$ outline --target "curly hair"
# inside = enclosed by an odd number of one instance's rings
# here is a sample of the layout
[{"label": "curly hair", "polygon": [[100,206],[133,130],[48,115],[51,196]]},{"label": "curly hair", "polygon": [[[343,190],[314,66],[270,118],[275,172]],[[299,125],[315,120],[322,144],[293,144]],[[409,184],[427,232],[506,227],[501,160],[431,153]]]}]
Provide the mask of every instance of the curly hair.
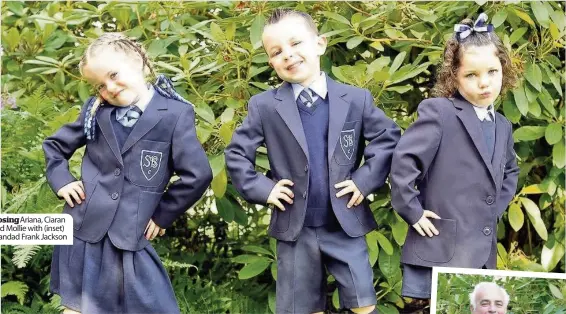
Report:
[{"label": "curly hair", "polygon": [[[458,35],[456,32],[446,43],[442,59],[439,65],[436,82],[432,90],[432,95],[436,97],[452,97],[458,89],[457,82],[457,74],[463,53],[467,47],[474,46],[484,46],[493,45],[497,50],[496,54],[499,59],[502,66],[502,84],[501,95],[505,94],[507,90],[512,89],[516,85],[518,78],[518,72],[513,65],[508,52],[499,38],[494,32],[477,32],[473,31],[468,37],[458,40]],[[465,19],[460,23],[472,27],[474,22],[470,19]]]}]

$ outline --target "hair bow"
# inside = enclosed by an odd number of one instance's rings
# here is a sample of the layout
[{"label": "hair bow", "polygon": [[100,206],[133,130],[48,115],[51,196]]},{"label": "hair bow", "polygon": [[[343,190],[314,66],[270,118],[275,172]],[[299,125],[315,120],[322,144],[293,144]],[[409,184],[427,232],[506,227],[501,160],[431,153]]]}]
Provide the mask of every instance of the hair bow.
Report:
[{"label": "hair bow", "polygon": [[488,17],[486,13],[481,13],[477,19],[472,27],[462,24],[456,24],[454,27],[454,31],[456,32],[457,38],[460,41],[466,38],[473,32],[491,32],[495,29],[492,24],[486,24]]}]

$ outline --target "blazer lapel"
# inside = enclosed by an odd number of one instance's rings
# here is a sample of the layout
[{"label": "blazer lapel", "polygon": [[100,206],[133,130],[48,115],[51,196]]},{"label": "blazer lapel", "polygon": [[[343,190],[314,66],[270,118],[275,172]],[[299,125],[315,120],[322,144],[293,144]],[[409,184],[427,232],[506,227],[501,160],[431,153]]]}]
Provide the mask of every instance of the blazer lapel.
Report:
[{"label": "blazer lapel", "polygon": [[337,142],[341,134],[343,126],[348,114],[350,106],[350,103],[341,98],[347,93],[341,89],[339,84],[338,84],[327,76],[327,86],[329,101],[329,112],[328,147],[328,163],[331,164],[331,160],[335,150]]},{"label": "blazer lapel", "polygon": [[474,144],[476,148],[480,154],[484,162],[490,173],[492,179],[494,183],[496,182],[491,160],[491,156],[489,156],[487,146],[486,146],[482,130],[481,131],[480,121],[477,116],[471,104],[457,97],[453,99],[454,105],[461,110],[457,115],[458,117],[464,125]]},{"label": "blazer lapel", "polygon": [[293,90],[291,84],[285,81],[278,89],[274,97],[281,102],[274,107],[294,136],[308,160],[309,158],[307,142],[302,125],[296,102],[294,98]]},{"label": "blazer lapel", "polygon": [[137,142],[155,126],[161,119],[161,110],[167,110],[167,104],[166,106],[167,99],[159,95],[156,90],[152,99],[143,113],[137,122],[134,126],[133,129],[126,140],[121,150],[121,154],[123,154],[129,149]]},{"label": "blazer lapel", "polygon": [[498,167],[501,163],[505,149],[507,145],[507,139],[508,135],[506,133],[502,116],[496,113],[496,135],[494,153],[492,164]]},{"label": "blazer lapel", "polygon": [[106,141],[109,145],[113,153],[122,166],[123,162],[118,144],[116,136],[115,136],[111,120],[111,114],[115,107],[107,105],[100,107],[97,121],[99,126],[102,134]]}]

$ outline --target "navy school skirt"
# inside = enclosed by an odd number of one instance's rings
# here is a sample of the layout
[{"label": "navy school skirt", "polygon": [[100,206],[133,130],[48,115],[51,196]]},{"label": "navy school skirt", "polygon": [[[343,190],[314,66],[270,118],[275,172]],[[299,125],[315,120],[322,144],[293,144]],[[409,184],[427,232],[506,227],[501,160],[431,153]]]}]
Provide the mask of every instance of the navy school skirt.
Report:
[{"label": "navy school skirt", "polygon": [[70,309],[84,313],[180,313],[171,283],[165,270],[155,250],[150,244],[138,251],[128,251],[119,249],[114,246],[107,235],[97,243],[88,243],[75,237],[73,245],[63,246],[55,246],[52,259],[50,291],[61,296],[61,304]]}]

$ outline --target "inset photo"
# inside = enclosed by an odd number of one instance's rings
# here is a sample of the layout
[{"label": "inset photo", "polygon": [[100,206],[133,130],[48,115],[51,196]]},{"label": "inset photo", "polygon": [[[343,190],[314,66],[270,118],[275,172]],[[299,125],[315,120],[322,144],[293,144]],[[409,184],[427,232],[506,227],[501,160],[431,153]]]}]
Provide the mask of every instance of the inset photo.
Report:
[{"label": "inset photo", "polygon": [[444,314],[542,314],[555,314],[566,313],[566,274],[495,270],[434,267],[432,281],[431,313]]}]

